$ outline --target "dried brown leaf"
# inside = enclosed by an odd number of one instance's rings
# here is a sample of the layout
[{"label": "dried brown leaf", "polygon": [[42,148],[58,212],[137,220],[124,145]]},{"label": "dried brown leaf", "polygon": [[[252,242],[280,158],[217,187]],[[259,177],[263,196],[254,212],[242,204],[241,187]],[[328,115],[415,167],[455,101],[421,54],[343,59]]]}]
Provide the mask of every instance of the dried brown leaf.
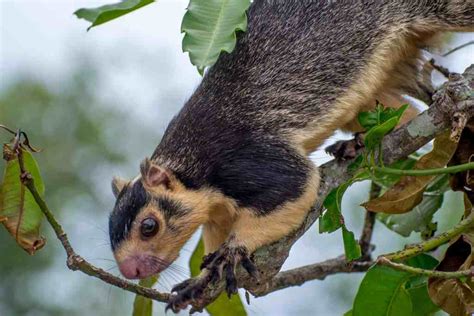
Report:
[{"label": "dried brown leaf", "polygon": [[[391,188],[381,196],[363,204],[366,209],[373,212],[380,212],[392,214],[399,214],[408,212],[421,202],[423,198],[423,193],[429,183],[433,180],[435,176],[404,176]],[[444,167],[451,159],[458,144],[450,139],[450,133],[447,132],[442,134],[435,139],[432,151],[420,158],[415,164],[414,169],[428,169]]]},{"label": "dried brown leaf", "polygon": [[[474,161],[474,120],[473,118],[462,132],[457,149],[448,165],[456,165],[468,163]],[[471,169],[467,171],[461,172],[453,175],[451,179],[451,186],[453,190],[458,191],[464,191],[469,199],[471,203],[474,203],[474,173]]]},{"label": "dried brown leaf", "polygon": [[[445,279],[429,278],[428,283],[429,294],[432,301],[452,316],[460,316],[471,315],[474,311],[474,281],[472,277],[468,280],[452,279]],[[454,271],[471,269],[474,264],[473,259],[471,242],[467,236],[462,235],[449,246],[446,252],[445,256],[436,269],[439,271]]]}]

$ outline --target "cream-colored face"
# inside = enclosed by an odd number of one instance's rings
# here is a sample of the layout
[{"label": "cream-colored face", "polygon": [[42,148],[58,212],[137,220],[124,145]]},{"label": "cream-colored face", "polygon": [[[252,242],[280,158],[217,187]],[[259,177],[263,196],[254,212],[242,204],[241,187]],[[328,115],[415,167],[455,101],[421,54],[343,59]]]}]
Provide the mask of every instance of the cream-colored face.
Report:
[{"label": "cream-colored face", "polygon": [[144,278],[157,273],[167,268],[178,256],[181,249],[184,244],[196,230],[206,220],[205,213],[202,208],[206,203],[195,203],[195,201],[203,201],[202,194],[187,189],[174,177],[167,171],[147,160],[142,165],[142,175],[131,181],[114,179],[112,186],[117,199],[114,209],[109,220],[109,230],[112,248],[121,273],[128,278]]},{"label": "cream-colored face", "polygon": [[[152,202],[143,208],[132,223],[130,231],[128,235],[118,246],[114,251],[114,255],[121,271],[127,278],[143,278],[157,273],[165,269],[177,258],[182,247],[196,229],[172,219],[174,223],[170,224],[170,219],[165,217],[163,211]],[[175,224],[182,225],[178,228]]]}]

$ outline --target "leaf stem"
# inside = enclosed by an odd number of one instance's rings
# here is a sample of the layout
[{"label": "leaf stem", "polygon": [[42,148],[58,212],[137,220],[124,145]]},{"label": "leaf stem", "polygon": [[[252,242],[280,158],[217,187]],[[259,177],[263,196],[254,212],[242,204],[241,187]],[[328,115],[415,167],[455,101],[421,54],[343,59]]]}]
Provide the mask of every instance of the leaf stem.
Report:
[{"label": "leaf stem", "polygon": [[451,272],[431,270],[413,267],[400,263],[396,263],[384,257],[380,257],[377,261],[377,264],[385,265],[397,270],[404,271],[413,274],[422,275],[430,277],[446,279],[450,279],[468,277],[472,277],[474,274],[474,270],[464,270]]},{"label": "leaf stem", "polygon": [[471,163],[467,163],[459,165],[441,168],[428,169],[412,170],[407,170],[397,169],[386,167],[373,167],[374,171],[382,173],[389,174],[405,176],[425,176],[445,174],[456,173],[474,169],[474,162],[469,162]]},{"label": "leaf stem", "polygon": [[401,261],[415,256],[422,253],[427,252],[436,248],[443,244],[447,243],[453,238],[459,235],[468,229],[474,226],[474,211],[466,218],[460,222],[454,227],[439,235],[418,244],[413,245],[403,250],[396,252],[383,255],[380,256],[379,259],[382,257],[389,260],[396,261]]}]

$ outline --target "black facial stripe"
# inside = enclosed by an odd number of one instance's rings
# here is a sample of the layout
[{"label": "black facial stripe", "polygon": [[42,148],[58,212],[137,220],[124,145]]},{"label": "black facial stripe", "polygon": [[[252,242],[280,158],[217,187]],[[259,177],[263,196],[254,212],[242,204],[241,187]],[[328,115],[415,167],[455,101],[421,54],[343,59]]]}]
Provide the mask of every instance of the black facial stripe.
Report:
[{"label": "black facial stripe", "polygon": [[168,198],[164,197],[160,197],[155,199],[154,200],[159,209],[163,214],[166,221],[169,222],[170,219],[174,217],[181,217],[187,214],[190,210],[183,205],[183,204],[178,201],[172,200]]},{"label": "black facial stripe", "polygon": [[128,186],[124,188],[118,197],[113,211],[109,218],[109,233],[112,250],[115,251],[117,247],[128,235],[131,229],[132,224],[140,210],[146,205],[149,199],[141,181],[140,180],[135,182],[132,186]]}]

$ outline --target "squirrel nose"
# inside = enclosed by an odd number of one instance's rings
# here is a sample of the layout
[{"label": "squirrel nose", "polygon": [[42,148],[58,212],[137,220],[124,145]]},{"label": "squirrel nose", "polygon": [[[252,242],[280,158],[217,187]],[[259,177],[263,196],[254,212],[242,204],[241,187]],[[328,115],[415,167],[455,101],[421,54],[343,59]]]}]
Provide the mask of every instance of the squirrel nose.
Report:
[{"label": "squirrel nose", "polygon": [[127,258],[127,259],[120,263],[119,265],[119,269],[123,276],[128,279],[135,279],[140,278],[140,265],[138,260],[134,258]]},{"label": "squirrel nose", "polygon": [[130,279],[140,279],[145,278],[160,272],[167,268],[169,264],[161,263],[158,259],[151,256],[143,255],[133,256],[129,257],[122,261],[118,265],[120,271],[125,278]]}]

